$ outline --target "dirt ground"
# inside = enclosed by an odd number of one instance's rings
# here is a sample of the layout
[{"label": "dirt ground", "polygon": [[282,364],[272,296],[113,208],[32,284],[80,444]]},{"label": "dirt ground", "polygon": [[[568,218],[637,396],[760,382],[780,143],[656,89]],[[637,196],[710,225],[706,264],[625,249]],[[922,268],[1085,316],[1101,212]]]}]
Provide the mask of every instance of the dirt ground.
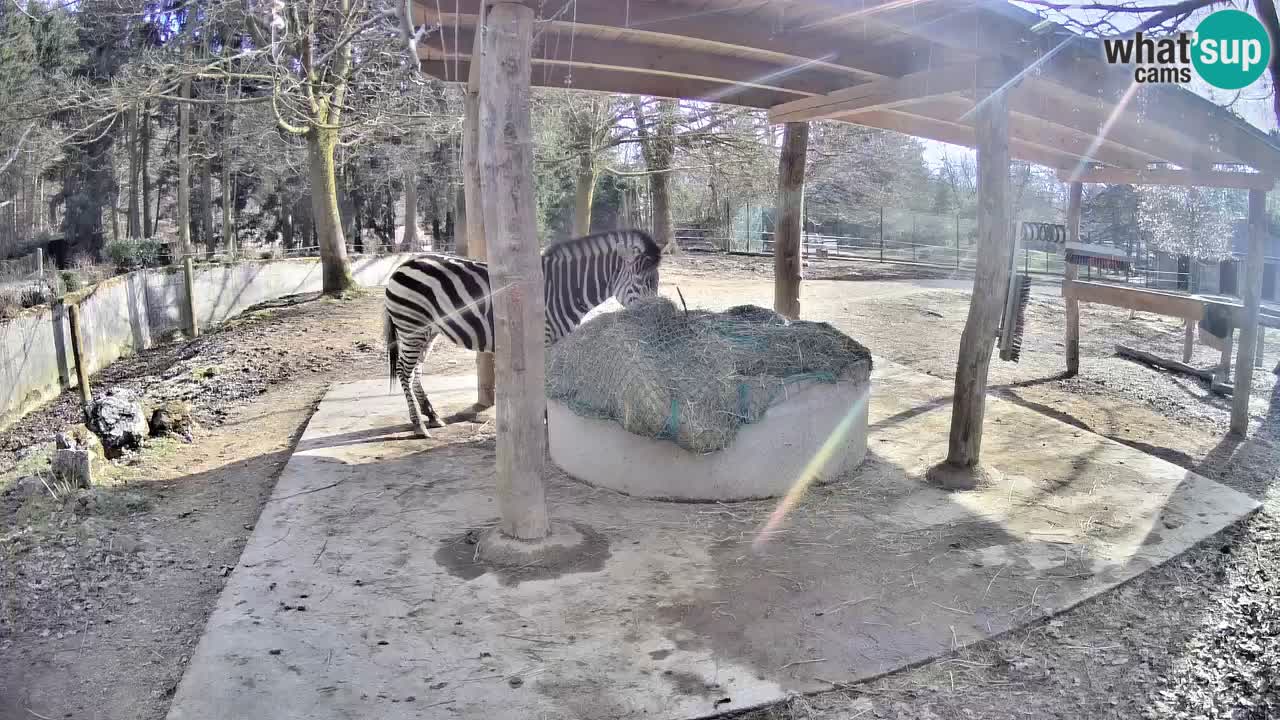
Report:
[{"label": "dirt ground", "polygon": [[[192,342],[178,341],[117,363],[94,380],[97,387],[126,384],[156,399],[192,400],[203,428],[191,444],[163,440],[116,464],[109,486],[60,498],[8,490],[0,501],[0,718],[161,718],[220,589],[306,420],[329,382],[385,373],[376,292],[346,302],[301,298],[258,310]],[[1244,442],[1224,436],[1230,405],[1196,380],[1176,377],[1114,356],[1117,342],[1179,358],[1183,327],[1170,319],[1087,305],[1083,314],[1081,374],[1062,379],[1062,302],[1047,285],[1033,294],[1020,364],[992,361],[993,394],[1151,453],[1249,494],[1265,503],[1262,512],[1166,565],[1063,615],[911,670],[749,714],[752,720],[792,718],[1231,718],[1280,718],[1280,602],[1280,494],[1271,489],[1279,463],[1280,415],[1272,367],[1280,355],[1280,337],[1268,345],[1268,366],[1255,373],[1252,434]],[[943,378],[951,378],[971,281],[943,271],[868,263],[814,262],[805,278],[841,280],[805,284],[802,313],[831,322],[871,348],[873,354]],[[663,275],[693,305],[771,304],[771,260],[690,255],[674,260]],[[0,489],[31,467],[41,446],[78,414],[74,397],[68,394],[0,435]],[[468,371],[470,354],[439,344],[429,372]],[[1212,366],[1218,352],[1199,347],[1193,365]]]}]

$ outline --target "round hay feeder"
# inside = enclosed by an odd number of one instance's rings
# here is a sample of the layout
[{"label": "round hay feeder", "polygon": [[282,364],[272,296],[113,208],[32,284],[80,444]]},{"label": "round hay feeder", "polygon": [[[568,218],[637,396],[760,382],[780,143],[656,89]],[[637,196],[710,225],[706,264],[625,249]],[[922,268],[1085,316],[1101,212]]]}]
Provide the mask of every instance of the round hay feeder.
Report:
[{"label": "round hay feeder", "polygon": [[868,350],[824,323],[787,322],[771,311],[745,305],[723,313],[683,312],[661,298],[592,320],[552,349],[548,367],[548,433],[550,458],[565,471],[583,482],[646,498],[681,501],[732,501],[782,496],[803,476],[826,483],[857,467],[865,457],[871,360]]}]

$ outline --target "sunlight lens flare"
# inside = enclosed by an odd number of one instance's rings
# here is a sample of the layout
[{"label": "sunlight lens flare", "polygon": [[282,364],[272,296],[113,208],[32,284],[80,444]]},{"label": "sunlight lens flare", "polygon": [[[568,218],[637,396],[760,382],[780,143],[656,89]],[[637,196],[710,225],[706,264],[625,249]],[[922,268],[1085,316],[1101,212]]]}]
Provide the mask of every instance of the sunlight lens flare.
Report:
[{"label": "sunlight lens flare", "polygon": [[1070,177],[1070,182],[1076,182],[1084,171],[1090,159],[1098,149],[1122,114],[1129,103],[1136,94],[1140,86],[1135,79],[1130,85],[1105,121],[1097,134],[1093,139],[1089,147],[1077,164]]},{"label": "sunlight lens flare", "polygon": [[775,509],[752,543],[753,550],[761,550],[770,536],[779,529],[789,512],[797,506],[822,469],[833,460],[838,450],[845,445],[848,435],[860,417],[869,397],[869,391],[863,393],[850,407],[848,411],[803,469],[784,497]]}]

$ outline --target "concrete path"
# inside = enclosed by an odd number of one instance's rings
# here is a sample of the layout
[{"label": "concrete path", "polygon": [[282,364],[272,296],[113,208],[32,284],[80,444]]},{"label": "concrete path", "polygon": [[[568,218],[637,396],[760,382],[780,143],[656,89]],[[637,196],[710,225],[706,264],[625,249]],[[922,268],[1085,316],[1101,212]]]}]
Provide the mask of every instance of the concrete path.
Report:
[{"label": "concrete path", "polygon": [[[312,418],[219,601],[172,704],[169,720],[303,720],[434,718],[518,719],[691,718],[749,707],[882,674],[1061,611],[1166,560],[1256,508],[1250,498],[1162,461],[1001,400],[989,400],[984,455],[997,478],[991,488],[952,495],[923,484],[923,469],[946,453],[950,384],[880,361],[873,380],[869,460],[843,481],[813,489],[762,547],[752,547],[775,502],[701,505],[643,501],[582,485],[548,468],[548,498],[555,521],[572,524],[589,539],[589,552],[567,564],[498,572],[475,561],[476,534],[495,523],[492,442],[477,438],[476,424],[453,424],[428,441],[409,438],[403,398],[380,379],[335,386]],[[473,399],[472,378],[444,378],[429,390],[438,409],[462,409]]]}]

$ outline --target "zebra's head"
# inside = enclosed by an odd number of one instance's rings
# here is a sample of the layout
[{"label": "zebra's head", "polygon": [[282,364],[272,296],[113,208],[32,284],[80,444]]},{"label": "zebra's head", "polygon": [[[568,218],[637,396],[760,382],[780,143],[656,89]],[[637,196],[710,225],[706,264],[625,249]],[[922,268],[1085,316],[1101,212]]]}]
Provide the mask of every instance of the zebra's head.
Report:
[{"label": "zebra's head", "polygon": [[659,268],[662,257],[662,249],[647,233],[637,230],[617,233],[619,246],[614,249],[624,263],[614,279],[613,296],[625,307],[639,299],[653,296],[657,294],[659,280]]}]

